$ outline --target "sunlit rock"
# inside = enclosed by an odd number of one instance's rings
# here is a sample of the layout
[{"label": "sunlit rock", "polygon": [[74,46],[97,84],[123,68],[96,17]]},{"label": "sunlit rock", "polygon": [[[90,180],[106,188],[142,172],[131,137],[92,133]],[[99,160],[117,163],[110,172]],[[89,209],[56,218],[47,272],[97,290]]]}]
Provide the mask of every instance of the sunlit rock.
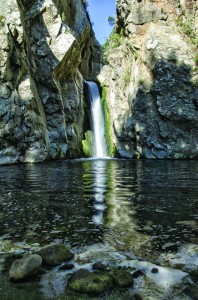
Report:
[{"label": "sunlit rock", "polygon": [[[117,5],[117,21],[115,30],[108,41],[106,52],[106,64],[103,68],[98,78],[106,92],[106,99],[110,109],[112,133],[114,142],[118,152],[122,157],[159,159],[172,158],[198,158],[198,133],[196,129],[198,125],[198,116],[196,94],[198,87],[196,55],[198,37],[197,24],[197,6],[194,1],[154,1],[118,0]],[[136,130],[137,123],[142,127],[141,131]]]},{"label": "sunlit rock", "polygon": [[[94,80],[100,71],[101,61],[100,46],[96,40],[85,8],[81,0],[73,1],[55,1],[50,0],[40,1],[27,1],[3,0],[0,4],[0,39],[1,43],[0,52],[0,116],[1,120],[0,137],[1,145],[0,164],[41,161],[48,159],[61,159],[82,155],[81,143],[84,137],[84,101],[83,86],[84,78]],[[18,149],[16,158],[4,156],[5,149],[14,146]],[[72,135],[68,135],[68,128],[72,128]],[[87,64],[83,66],[85,60]]]}]

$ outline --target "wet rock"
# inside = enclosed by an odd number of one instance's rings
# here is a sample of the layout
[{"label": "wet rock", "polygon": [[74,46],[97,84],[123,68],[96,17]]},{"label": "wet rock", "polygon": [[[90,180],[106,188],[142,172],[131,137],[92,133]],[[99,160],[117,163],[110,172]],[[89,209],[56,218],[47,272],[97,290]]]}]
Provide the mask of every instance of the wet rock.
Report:
[{"label": "wet rock", "polygon": [[38,254],[34,254],[32,255],[23,257],[22,259],[18,259],[13,262],[9,271],[9,275],[11,280],[18,281],[16,280],[21,280],[30,276],[35,275],[38,271],[42,264],[42,258]]},{"label": "wet rock", "polygon": [[112,291],[108,296],[104,297],[104,300],[128,300],[132,299],[132,296],[131,296],[129,291],[127,290],[125,291]]},{"label": "wet rock", "polygon": [[143,271],[139,269],[140,270],[136,270],[132,275],[133,278],[136,278],[140,276],[145,276],[145,275]]},{"label": "wet rock", "polygon": [[42,275],[46,274],[48,271],[46,268],[42,267],[40,267],[38,271],[39,274]]},{"label": "wet rock", "polygon": [[[146,276],[145,276],[144,280],[151,280],[154,285],[155,282],[155,285],[160,287],[161,289],[166,288],[166,289],[171,288],[177,286],[183,282],[185,281],[188,276],[188,274],[179,270],[168,268],[153,264],[147,261],[144,261],[132,260],[130,261],[126,261],[119,264],[119,266],[127,268],[131,267],[132,268],[140,269],[144,272]],[[158,273],[154,274],[150,271],[154,268],[158,268]]]},{"label": "wet rock", "polygon": [[[118,291],[116,290],[111,292],[106,295],[106,294],[103,296],[102,297],[103,300],[128,300],[133,299],[131,296],[129,291]],[[102,298],[100,298],[88,295],[75,293],[73,292],[67,291],[67,295],[65,296],[59,297],[55,300],[91,300],[97,300]]]},{"label": "wet rock", "polygon": [[74,268],[74,264],[73,264],[66,263],[62,265],[59,269],[60,270],[70,270]]},{"label": "wet rock", "polygon": [[93,264],[92,268],[95,270],[104,270],[108,267],[107,266],[100,262],[97,262]]},{"label": "wet rock", "polygon": [[198,300],[198,291],[197,286],[194,285],[194,286],[187,287],[184,291],[185,294],[190,297],[190,299],[196,300],[197,298]]},{"label": "wet rock", "polygon": [[68,289],[78,293],[83,293],[91,295],[98,295],[103,293],[109,290],[113,285],[113,281],[111,276],[106,273],[102,272],[100,272],[92,273],[85,269],[80,269],[72,275],[68,283]]},{"label": "wet rock", "polygon": [[124,288],[131,287],[133,284],[133,280],[132,276],[129,271],[128,271],[124,269],[113,269],[110,271],[110,275],[111,275],[114,282],[116,286],[120,288]]},{"label": "wet rock", "polygon": [[156,268],[152,268],[151,273],[155,274],[158,273],[158,269]]},{"label": "wet rock", "polygon": [[[54,299],[57,300],[90,300],[90,296],[84,294],[80,294],[80,295],[77,293],[72,292],[67,290],[67,294],[65,295],[59,296],[56,298]],[[98,297],[91,297],[91,300],[98,300]]]},{"label": "wet rock", "polygon": [[177,251],[178,249],[178,244],[174,243],[167,243],[163,245],[162,248],[163,250],[170,251]]},{"label": "wet rock", "polygon": [[75,256],[76,260],[77,261],[81,263],[89,263],[93,261],[93,262],[97,260],[100,261],[108,260],[109,262],[112,261],[118,261],[125,260],[126,258],[126,256],[116,251],[116,249],[112,246],[101,244],[97,244],[87,247],[86,246],[86,251]]},{"label": "wet rock", "polygon": [[176,255],[173,253],[169,253],[169,252],[161,254],[158,260],[159,264],[162,264],[171,267],[175,268],[180,269],[191,274],[198,274],[198,254],[197,256],[198,250],[198,245],[194,244],[187,244],[179,247],[179,248]]},{"label": "wet rock", "polygon": [[134,295],[134,300],[142,300],[143,299],[141,295],[137,293],[135,294]]},{"label": "wet rock", "polygon": [[52,244],[50,245],[44,246],[41,250],[36,252],[38,254],[42,257],[44,263],[48,265],[55,266],[67,261],[68,261],[74,257],[74,255],[65,245],[61,244]]}]

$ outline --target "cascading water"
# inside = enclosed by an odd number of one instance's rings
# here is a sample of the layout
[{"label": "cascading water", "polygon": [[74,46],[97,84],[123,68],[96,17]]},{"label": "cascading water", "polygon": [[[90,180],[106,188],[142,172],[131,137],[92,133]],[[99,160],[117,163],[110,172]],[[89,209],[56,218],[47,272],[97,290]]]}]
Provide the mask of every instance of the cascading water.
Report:
[{"label": "cascading water", "polygon": [[87,85],[88,89],[88,95],[90,103],[91,116],[92,116],[93,131],[95,148],[94,154],[96,158],[103,158],[107,156],[106,150],[105,133],[105,127],[104,118],[99,91],[97,84],[94,82],[88,81],[84,81]]}]

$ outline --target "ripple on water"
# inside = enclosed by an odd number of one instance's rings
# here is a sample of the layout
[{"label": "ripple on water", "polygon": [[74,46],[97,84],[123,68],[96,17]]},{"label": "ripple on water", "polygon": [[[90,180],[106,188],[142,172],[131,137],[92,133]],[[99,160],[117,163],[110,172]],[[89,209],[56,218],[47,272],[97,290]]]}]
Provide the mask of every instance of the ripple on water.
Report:
[{"label": "ripple on water", "polygon": [[41,244],[45,244],[58,239],[78,248],[102,242],[106,242],[120,250],[128,251],[132,250],[144,257],[156,257],[167,251],[166,244],[171,243],[178,247],[184,243],[197,242],[198,228],[197,201],[198,189],[198,161],[143,161],[102,159],[104,160],[82,159],[56,162],[1,167],[0,180],[0,227],[1,237],[7,239],[13,243],[25,241],[27,243],[37,242]]}]

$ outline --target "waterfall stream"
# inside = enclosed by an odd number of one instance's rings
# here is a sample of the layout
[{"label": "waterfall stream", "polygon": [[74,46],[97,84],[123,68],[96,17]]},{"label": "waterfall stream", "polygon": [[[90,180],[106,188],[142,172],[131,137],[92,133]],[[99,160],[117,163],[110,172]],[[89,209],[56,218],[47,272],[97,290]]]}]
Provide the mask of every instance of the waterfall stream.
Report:
[{"label": "waterfall stream", "polygon": [[93,130],[94,140],[94,156],[98,158],[103,158],[107,156],[106,149],[105,132],[105,128],[104,117],[99,90],[97,84],[94,82],[89,81],[85,81],[87,85],[88,89],[88,94],[92,119]]}]

